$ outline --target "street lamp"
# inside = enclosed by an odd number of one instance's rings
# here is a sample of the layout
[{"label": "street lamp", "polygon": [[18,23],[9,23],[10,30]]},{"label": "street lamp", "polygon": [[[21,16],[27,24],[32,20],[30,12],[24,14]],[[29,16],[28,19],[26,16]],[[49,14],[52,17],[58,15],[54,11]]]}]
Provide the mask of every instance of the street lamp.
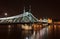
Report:
[{"label": "street lamp", "polygon": [[7,13],[4,13],[5,17],[7,17]]},{"label": "street lamp", "polygon": [[4,13],[5,17],[6,17],[5,21],[7,24],[7,13]]}]

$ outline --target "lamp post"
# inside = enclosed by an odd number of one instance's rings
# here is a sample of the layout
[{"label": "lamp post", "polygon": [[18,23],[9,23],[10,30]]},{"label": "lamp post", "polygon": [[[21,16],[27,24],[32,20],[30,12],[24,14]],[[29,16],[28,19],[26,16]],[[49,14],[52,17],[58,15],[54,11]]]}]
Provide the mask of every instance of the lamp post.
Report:
[{"label": "lamp post", "polygon": [[[11,25],[8,25],[8,36],[11,30]],[[6,18],[7,21],[7,15],[9,14],[5,13],[4,14]]]},{"label": "lamp post", "polygon": [[8,13],[4,13],[4,14],[6,18],[6,19],[5,19],[7,23],[7,14]]},{"label": "lamp post", "polygon": [[7,22],[7,13],[4,13],[6,19],[5,20],[6,24]]},{"label": "lamp post", "polygon": [[4,14],[6,18],[8,14],[6,13],[4,13]]}]

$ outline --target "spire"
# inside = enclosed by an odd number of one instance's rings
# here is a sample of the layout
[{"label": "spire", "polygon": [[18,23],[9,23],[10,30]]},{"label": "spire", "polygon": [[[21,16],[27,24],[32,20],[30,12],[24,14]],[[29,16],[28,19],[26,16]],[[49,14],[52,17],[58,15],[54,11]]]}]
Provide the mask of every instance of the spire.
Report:
[{"label": "spire", "polygon": [[31,12],[31,5],[29,5],[29,12]]},{"label": "spire", "polygon": [[25,6],[23,12],[24,14],[25,12]]}]

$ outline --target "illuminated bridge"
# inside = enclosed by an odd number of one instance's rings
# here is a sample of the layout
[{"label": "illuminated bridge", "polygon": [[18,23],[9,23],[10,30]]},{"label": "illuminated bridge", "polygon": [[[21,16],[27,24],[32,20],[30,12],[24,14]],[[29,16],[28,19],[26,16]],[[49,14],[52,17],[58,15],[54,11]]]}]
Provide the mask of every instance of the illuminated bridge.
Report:
[{"label": "illuminated bridge", "polygon": [[[21,29],[27,30],[31,30],[32,28],[32,24],[35,23],[39,22],[40,21],[29,12],[25,12],[25,10],[23,14],[21,14],[14,16],[2,18],[0,18],[0,24],[1,26],[4,25],[4,24],[9,26],[7,27],[9,28],[13,27],[12,28],[14,27],[19,29],[23,28]],[[3,25],[1,25],[1,24],[2,24]]]},{"label": "illuminated bridge", "polygon": [[0,18],[0,24],[4,24],[13,23],[30,23],[39,22],[37,18],[33,16],[30,12],[23,12],[25,13],[14,16],[2,18]]}]

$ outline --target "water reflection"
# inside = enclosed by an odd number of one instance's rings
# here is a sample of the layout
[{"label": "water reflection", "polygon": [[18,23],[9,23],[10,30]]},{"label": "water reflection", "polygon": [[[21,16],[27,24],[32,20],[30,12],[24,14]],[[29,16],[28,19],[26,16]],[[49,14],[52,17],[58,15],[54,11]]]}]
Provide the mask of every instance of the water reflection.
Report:
[{"label": "water reflection", "polygon": [[40,29],[41,30],[23,30],[16,28],[16,25],[15,27],[10,25],[6,26],[7,27],[3,26],[5,27],[1,26],[0,27],[0,35],[1,39],[55,39],[60,38],[60,25],[50,25],[42,28],[41,26]]},{"label": "water reflection", "polygon": [[10,33],[11,29],[11,25],[8,25],[8,33]]},{"label": "water reflection", "polygon": [[33,31],[33,34],[32,31],[25,31],[21,32],[25,35],[26,35],[25,39],[47,39],[48,27],[46,27],[38,31]]},{"label": "water reflection", "polygon": [[31,39],[42,39],[42,37],[45,33],[44,29],[40,31],[34,31],[31,37]]},{"label": "water reflection", "polygon": [[[54,25],[50,25],[46,27],[41,29],[38,31],[33,31],[33,33],[31,32],[33,34],[28,34],[30,36],[25,37],[25,39],[56,39],[57,31],[56,32],[57,28],[56,30],[57,26],[57,25],[52,26]],[[60,27],[59,25],[58,27]],[[27,35],[27,34],[26,34],[26,35]]]}]

